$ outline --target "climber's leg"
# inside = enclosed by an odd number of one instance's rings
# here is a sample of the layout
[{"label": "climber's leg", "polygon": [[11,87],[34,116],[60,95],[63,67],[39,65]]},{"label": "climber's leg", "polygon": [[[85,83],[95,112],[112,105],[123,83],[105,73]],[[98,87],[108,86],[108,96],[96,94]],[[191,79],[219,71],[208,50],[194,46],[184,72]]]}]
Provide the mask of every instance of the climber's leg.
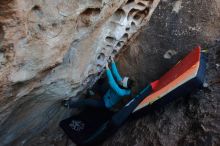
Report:
[{"label": "climber's leg", "polygon": [[105,108],[105,104],[103,100],[89,99],[80,99],[76,101],[66,100],[64,104],[62,104],[66,107],[71,108],[77,108],[87,106],[101,108]]}]

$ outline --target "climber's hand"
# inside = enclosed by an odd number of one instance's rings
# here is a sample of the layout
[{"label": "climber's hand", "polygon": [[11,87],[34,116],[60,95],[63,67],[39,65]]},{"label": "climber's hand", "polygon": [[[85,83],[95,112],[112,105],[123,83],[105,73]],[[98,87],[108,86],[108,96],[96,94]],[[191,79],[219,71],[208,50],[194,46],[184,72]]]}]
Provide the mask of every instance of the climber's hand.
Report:
[{"label": "climber's hand", "polygon": [[111,55],[111,60],[113,64],[115,62],[113,57]]},{"label": "climber's hand", "polygon": [[108,62],[106,64],[106,69],[109,69]]},{"label": "climber's hand", "polygon": [[109,59],[112,63],[114,63],[114,59],[113,56],[110,56]]},{"label": "climber's hand", "polygon": [[107,63],[111,63],[112,59],[111,61],[111,56],[109,56],[108,60],[107,58]]}]

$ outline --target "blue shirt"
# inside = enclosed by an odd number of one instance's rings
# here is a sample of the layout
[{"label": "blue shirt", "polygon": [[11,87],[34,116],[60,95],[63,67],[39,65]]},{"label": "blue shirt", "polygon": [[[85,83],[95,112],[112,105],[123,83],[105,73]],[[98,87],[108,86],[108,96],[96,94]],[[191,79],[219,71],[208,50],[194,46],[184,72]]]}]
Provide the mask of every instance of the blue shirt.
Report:
[{"label": "blue shirt", "polygon": [[112,73],[110,69],[108,69],[106,70],[108,81],[108,85],[109,83],[110,88],[106,93],[104,96],[104,99],[105,105],[107,108],[111,108],[113,106],[125,96],[129,95],[131,94],[131,90],[127,89],[121,89],[116,82],[113,76],[113,75],[115,76],[115,77],[118,82],[122,80],[121,76],[120,76],[116,67],[115,63],[112,63],[112,68],[113,74],[112,76]]}]

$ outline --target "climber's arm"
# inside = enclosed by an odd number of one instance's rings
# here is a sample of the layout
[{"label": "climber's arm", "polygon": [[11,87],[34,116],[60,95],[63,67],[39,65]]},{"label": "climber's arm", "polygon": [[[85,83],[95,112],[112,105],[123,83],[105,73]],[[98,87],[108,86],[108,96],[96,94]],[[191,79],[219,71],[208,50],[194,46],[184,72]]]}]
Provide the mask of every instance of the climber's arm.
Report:
[{"label": "climber's arm", "polygon": [[113,59],[112,60],[111,66],[112,68],[112,72],[117,81],[117,82],[122,81],[122,78],[119,73],[115,63]]},{"label": "climber's arm", "polygon": [[125,96],[130,94],[132,92],[129,90],[121,89],[117,84],[114,79],[110,69],[107,67],[106,74],[107,72],[108,82],[110,87],[120,96]]}]

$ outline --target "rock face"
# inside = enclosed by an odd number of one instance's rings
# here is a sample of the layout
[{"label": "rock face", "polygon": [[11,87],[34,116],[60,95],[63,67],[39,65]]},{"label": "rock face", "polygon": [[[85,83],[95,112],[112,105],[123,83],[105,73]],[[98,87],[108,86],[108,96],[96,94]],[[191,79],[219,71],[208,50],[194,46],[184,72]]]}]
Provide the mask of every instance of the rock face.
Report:
[{"label": "rock face", "polygon": [[[0,2],[0,100],[0,145],[34,145],[31,141],[36,135],[48,128],[47,132],[52,133],[54,129],[57,129],[58,123],[68,112],[60,106],[60,101],[65,98],[78,95],[82,91],[93,85],[97,78],[98,79],[109,56],[114,56],[132,37],[142,26],[146,25],[158,3],[160,0],[61,0],[47,0],[43,1],[31,0],[5,0]],[[59,134],[55,134],[59,139]]]}]

